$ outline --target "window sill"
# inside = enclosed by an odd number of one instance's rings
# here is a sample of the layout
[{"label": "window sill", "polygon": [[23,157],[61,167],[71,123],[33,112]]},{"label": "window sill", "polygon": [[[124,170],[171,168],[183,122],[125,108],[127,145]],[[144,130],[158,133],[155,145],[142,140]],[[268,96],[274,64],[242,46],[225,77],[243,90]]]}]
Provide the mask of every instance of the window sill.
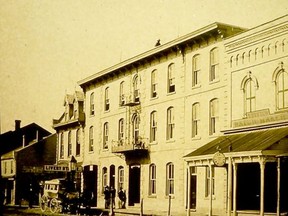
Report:
[{"label": "window sill", "polygon": [[174,143],[176,141],[173,139],[169,140],[166,140],[166,143]]},{"label": "window sill", "polygon": [[192,90],[200,88],[201,86],[202,85],[198,84],[194,86],[192,86]]},{"label": "window sill", "polygon": [[[210,198],[209,194],[208,196],[205,196],[204,200],[209,200]],[[216,200],[215,195],[212,195],[212,200]]]},{"label": "window sill", "polygon": [[165,199],[169,199],[169,196],[171,199],[175,199],[175,195],[165,195]]},{"label": "window sill", "polygon": [[151,97],[150,100],[155,100],[159,98],[158,94],[156,97]]},{"label": "window sill", "polygon": [[157,145],[159,143],[156,141],[152,141],[154,142],[150,142],[149,145]]},{"label": "window sill", "polygon": [[157,195],[148,195],[148,198],[157,198]]},{"label": "window sill", "polygon": [[218,78],[219,79],[215,79],[211,81],[209,81],[209,84],[214,84],[220,82],[220,79]]},{"label": "window sill", "polygon": [[176,91],[172,92],[167,92],[167,96],[171,95],[176,94]]},{"label": "window sill", "polygon": [[196,137],[192,137],[191,140],[201,140],[201,137],[199,136],[194,136]]}]

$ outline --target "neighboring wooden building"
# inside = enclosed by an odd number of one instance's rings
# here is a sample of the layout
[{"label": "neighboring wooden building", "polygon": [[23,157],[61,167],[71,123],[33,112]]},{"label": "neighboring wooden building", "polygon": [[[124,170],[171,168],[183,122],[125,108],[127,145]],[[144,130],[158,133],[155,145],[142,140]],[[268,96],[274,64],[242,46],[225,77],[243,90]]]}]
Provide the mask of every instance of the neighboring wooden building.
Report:
[{"label": "neighboring wooden building", "polygon": [[[81,181],[82,165],[84,153],[84,135],[83,137],[84,131],[85,120],[84,105],[84,93],[76,90],[74,94],[66,94],[64,100],[63,107],[64,105],[64,111],[59,119],[53,119],[53,127],[56,131],[57,135],[57,149],[55,153],[57,158],[56,165],[69,167],[69,164],[72,158],[75,158],[77,163],[77,170],[75,178],[77,190],[81,191]],[[66,173],[66,177],[69,177],[70,171]]]},{"label": "neighboring wooden building", "polygon": [[[49,152],[46,152],[46,146],[42,144],[46,142],[46,137],[50,135],[51,133],[34,123],[25,126],[21,128],[20,125],[20,121],[16,120],[15,131],[10,131],[6,133],[0,135],[1,164],[1,183],[4,188],[6,196],[6,204],[20,204],[22,197],[23,191],[29,184],[23,186],[24,180],[28,180],[28,178],[19,178],[19,177],[23,171],[23,166],[36,165],[41,164],[41,161],[50,161],[55,160],[55,144],[53,141],[49,141],[50,145]],[[23,159],[17,158],[24,154],[26,155]],[[24,149],[29,149],[27,154],[23,153],[27,150]]]}]

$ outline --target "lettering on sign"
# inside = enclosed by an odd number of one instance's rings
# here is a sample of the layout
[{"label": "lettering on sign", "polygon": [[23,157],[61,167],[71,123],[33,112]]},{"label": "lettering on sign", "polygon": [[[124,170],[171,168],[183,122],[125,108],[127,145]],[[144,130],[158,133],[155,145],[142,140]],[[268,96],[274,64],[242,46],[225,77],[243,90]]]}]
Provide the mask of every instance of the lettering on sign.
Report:
[{"label": "lettering on sign", "polygon": [[68,166],[54,165],[44,165],[44,171],[57,172],[67,172],[69,171],[69,167]]}]

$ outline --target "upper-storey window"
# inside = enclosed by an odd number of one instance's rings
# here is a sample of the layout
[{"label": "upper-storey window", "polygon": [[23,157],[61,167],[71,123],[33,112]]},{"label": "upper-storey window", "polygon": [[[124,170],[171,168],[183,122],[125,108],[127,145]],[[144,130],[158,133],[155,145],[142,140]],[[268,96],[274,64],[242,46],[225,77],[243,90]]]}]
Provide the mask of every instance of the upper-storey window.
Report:
[{"label": "upper-storey window", "polygon": [[157,70],[153,70],[151,73],[151,98],[155,98],[157,95],[157,81],[156,83]]},{"label": "upper-storey window", "polygon": [[196,103],[192,105],[192,137],[196,137],[198,135],[199,131],[199,121],[200,123],[199,115],[200,117],[199,112],[200,108],[198,107],[200,107],[199,103]]},{"label": "upper-storey window", "polygon": [[119,104],[120,106],[124,106],[125,105],[125,101],[124,86],[124,82],[123,80],[120,84],[119,91]]},{"label": "upper-storey window", "polygon": [[80,129],[77,129],[76,132],[76,155],[79,156],[81,152],[80,153],[81,149],[80,134]]},{"label": "upper-storey window", "polygon": [[168,93],[176,92],[175,91],[175,64],[173,63],[169,65],[168,68]]},{"label": "upper-storey window", "polygon": [[108,149],[109,132],[108,129],[109,129],[108,126],[108,122],[106,122],[105,124],[104,122],[103,133],[103,149]]},{"label": "upper-storey window", "polygon": [[280,109],[288,108],[288,76],[287,72],[283,69],[279,71],[276,77],[276,85],[277,103],[277,107],[278,111]]},{"label": "upper-storey window", "polygon": [[108,86],[105,90],[105,94],[104,103],[105,104],[104,109],[106,111],[108,111],[110,107],[109,94],[109,88]]},{"label": "upper-storey window", "polygon": [[139,83],[139,79],[138,75],[135,75],[133,83],[133,94],[134,102],[140,102],[140,96]]},{"label": "upper-storey window", "polygon": [[167,135],[166,139],[169,140],[173,139],[174,137],[174,129],[175,125],[174,120],[174,109],[175,108],[171,107],[167,109]]},{"label": "upper-storey window", "polygon": [[93,131],[93,127],[92,125],[89,129],[89,149],[90,153],[92,151],[94,151],[94,146],[93,139],[94,141]]},{"label": "upper-storey window", "polygon": [[61,133],[60,136],[60,159],[63,159],[64,157],[64,133]]},{"label": "upper-storey window", "polygon": [[118,143],[119,145],[123,145],[124,139],[124,120],[122,117],[119,121],[118,130]]},{"label": "upper-storey window", "polygon": [[210,102],[210,132],[209,134],[212,135],[216,133],[218,129],[219,115],[219,103],[218,99],[212,99]]},{"label": "upper-storey window", "polygon": [[90,96],[90,115],[94,115],[95,113],[94,114],[95,110],[94,102],[95,104],[94,99],[94,93],[91,93]]},{"label": "upper-storey window", "polygon": [[156,113],[157,115],[156,111],[153,111],[150,115],[150,142],[155,142],[156,140],[157,124],[157,118]]},{"label": "upper-storey window", "polygon": [[140,119],[138,115],[134,115],[133,119],[132,120],[133,127],[132,128],[133,132],[132,130],[133,133],[132,133],[134,144],[138,144],[139,142],[139,133]]},{"label": "upper-storey window", "polygon": [[252,78],[249,78],[245,81],[244,86],[244,105],[245,113],[255,111],[256,105],[256,90],[255,86],[256,86]]},{"label": "upper-storey window", "polygon": [[198,85],[200,80],[199,81],[200,75],[200,55],[198,54],[194,56],[192,60],[192,85],[193,87]]},{"label": "upper-storey window", "polygon": [[68,156],[72,155],[72,144],[71,135],[71,131],[69,131],[68,134]]},{"label": "upper-storey window", "polygon": [[219,77],[219,52],[218,48],[215,48],[210,51],[210,81],[213,81],[218,79]]}]

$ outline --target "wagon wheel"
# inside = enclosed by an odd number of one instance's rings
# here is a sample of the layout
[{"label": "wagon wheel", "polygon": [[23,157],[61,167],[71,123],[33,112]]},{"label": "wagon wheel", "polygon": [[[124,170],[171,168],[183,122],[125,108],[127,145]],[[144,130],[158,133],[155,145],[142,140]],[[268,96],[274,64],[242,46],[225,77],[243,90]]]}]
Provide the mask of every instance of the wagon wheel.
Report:
[{"label": "wagon wheel", "polygon": [[60,211],[61,206],[60,205],[60,201],[55,198],[53,198],[50,202],[50,210],[53,214],[54,213],[58,211]]},{"label": "wagon wheel", "polygon": [[42,212],[44,212],[46,210],[48,203],[48,197],[45,195],[43,195],[40,199],[40,207]]}]

